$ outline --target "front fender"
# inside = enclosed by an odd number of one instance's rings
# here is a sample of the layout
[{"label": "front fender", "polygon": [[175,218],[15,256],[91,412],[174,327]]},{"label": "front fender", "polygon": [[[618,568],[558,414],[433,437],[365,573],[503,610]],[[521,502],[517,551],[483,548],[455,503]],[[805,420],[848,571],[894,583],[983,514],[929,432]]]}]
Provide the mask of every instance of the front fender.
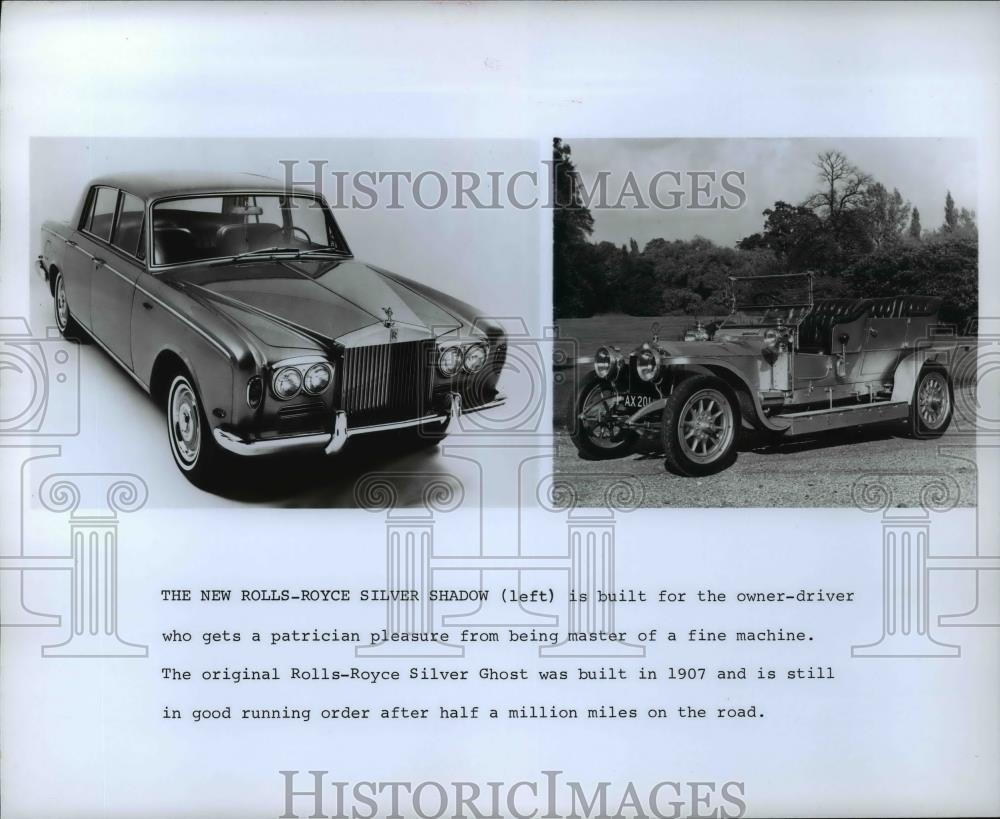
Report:
[{"label": "front fender", "polygon": [[714,357],[670,356],[663,358],[664,369],[675,369],[686,374],[702,374],[713,375],[727,384],[738,398],[743,419],[755,427],[775,432],[782,432],[788,429],[789,423],[775,420],[766,415],[760,400],[758,390],[747,379],[743,370],[730,360]]}]

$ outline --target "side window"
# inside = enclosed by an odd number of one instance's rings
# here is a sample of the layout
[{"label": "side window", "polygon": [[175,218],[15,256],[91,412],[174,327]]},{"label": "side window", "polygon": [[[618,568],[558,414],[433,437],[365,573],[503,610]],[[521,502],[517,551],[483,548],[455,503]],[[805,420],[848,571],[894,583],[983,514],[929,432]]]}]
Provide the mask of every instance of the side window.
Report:
[{"label": "side window", "polygon": [[88,228],[89,232],[106,241],[110,238],[111,229],[116,207],[118,193],[116,189],[102,187],[97,190],[92,214]]},{"label": "side window", "polygon": [[121,210],[113,239],[112,244],[125,252],[135,256],[139,256],[140,240],[143,226],[144,204],[138,197],[124,192]]},{"label": "side window", "polygon": [[92,188],[88,191],[86,202],[81,215],[79,225],[76,227],[80,230],[89,230],[93,214],[94,205],[98,190],[98,188]]}]

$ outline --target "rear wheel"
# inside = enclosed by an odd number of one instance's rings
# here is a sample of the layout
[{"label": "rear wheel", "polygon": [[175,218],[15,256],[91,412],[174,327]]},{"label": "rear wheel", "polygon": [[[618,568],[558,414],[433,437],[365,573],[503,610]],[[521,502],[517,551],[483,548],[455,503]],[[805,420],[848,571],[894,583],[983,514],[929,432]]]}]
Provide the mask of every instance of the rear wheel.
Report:
[{"label": "rear wheel", "polygon": [[714,474],[728,468],[735,460],[740,417],[738,406],[723,381],[711,376],[695,376],[681,381],[667,399],[663,412],[661,432],[667,469],[677,474],[692,477]]},{"label": "rear wheel", "polygon": [[64,277],[61,271],[56,271],[53,287],[54,314],[58,329],[64,337],[77,340],[81,339],[84,331],[72,316],[70,309],[66,290]]},{"label": "rear wheel", "polygon": [[626,416],[613,411],[621,397],[613,385],[591,372],[585,378],[574,400],[571,421],[571,438],[581,458],[587,460],[603,460],[624,457],[633,451],[636,439],[635,433],[622,426]]},{"label": "rear wheel", "polygon": [[192,484],[210,491],[219,485],[223,471],[225,453],[216,444],[192,379],[185,373],[178,373],[171,382],[166,401],[166,411],[168,434],[172,454],[179,469]]},{"label": "rear wheel", "polygon": [[915,386],[910,406],[909,424],[911,437],[926,439],[940,437],[947,430],[952,416],[954,399],[952,385],[946,371],[938,367],[927,367],[922,370]]}]

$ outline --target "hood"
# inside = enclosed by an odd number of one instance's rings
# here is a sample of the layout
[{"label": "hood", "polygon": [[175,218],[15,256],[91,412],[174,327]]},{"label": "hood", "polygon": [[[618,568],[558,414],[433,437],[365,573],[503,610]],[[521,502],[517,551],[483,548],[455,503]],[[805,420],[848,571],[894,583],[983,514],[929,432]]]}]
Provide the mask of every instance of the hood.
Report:
[{"label": "hood", "polygon": [[689,357],[694,358],[756,356],[760,354],[763,346],[762,339],[758,336],[748,336],[744,338],[733,338],[729,340],[719,341],[660,341],[657,345],[665,355],[673,357]]},{"label": "hood", "polygon": [[302,347],[302,339],[355,347],[389,342],[388,321],[393,323],[399,341],[435,338],[451,333],[466,334],[476,332],[459,312],[444,305],[399,277],[355,260],[263,260],[255,262],[187,267],[164,274],[162,279],[191,293],[239,323],[265,343],[277,347]]}]

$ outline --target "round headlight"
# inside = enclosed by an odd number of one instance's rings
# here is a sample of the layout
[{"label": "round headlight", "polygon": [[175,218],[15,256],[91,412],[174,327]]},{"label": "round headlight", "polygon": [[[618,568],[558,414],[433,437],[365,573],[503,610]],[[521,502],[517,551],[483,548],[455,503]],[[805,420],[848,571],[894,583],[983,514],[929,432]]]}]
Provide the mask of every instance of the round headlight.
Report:
[{"label": "round headlight", "polygon": [[488,355],[488,350],[485,345],[477,343],[470,346],[466,349],[464,357],[464,367],[468,372],[473,373],[477,372],[485,366]]},{"label": "round headlight", "polygon": [[448,377],[451,377],[457,374],[463,365],[464,357],[461,348],[457,346],[450,346],[443,349],[439,354],[438,363],[438,367],[442,374]]},{"label": "round headlight", "polygon": [[314,395],[321,393],[328,387],[332,379],[332,373],[328,364],[324,363],[317,363],[307,369],[302,381],[302,389],[307,393]]},{"label": "round headlight", "polygon": [[636,368],[638,376],[645,381],[652,381],[658,376],[660,367],[660,358],[658,353],[654,350],[646,348],[639,353],[636,360]]},{"label": "round headlight", "polygon": [[283,400],[287,400],[295,396],[299,391],[302,385],[302,374],[294,367],[284,367],[276,372],[272,379],[272,390],[276,398]]},{"label": "round headlight", "polygon": [[607,378],[611,372],[613,364],[613,358],[609,348],[602,346],[595,351],[594,362],[594,369],[597,376],[602,379]]}]

